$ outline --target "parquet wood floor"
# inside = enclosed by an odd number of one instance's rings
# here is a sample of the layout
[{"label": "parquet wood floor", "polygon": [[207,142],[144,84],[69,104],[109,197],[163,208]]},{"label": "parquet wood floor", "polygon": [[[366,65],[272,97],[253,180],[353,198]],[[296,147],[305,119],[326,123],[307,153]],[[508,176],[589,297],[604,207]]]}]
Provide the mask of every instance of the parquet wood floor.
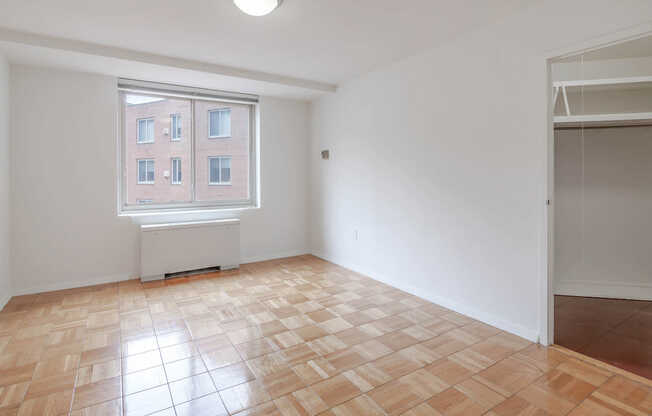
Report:
[{"label": "parquet wood floor", "polygon": [[587,362],[553,348],[545,348],[309,255],[241,266],[239,270],[145,284],[138,280],[13,298],[0,314],[0,416],[51,415],[93,416],[134,415],[179,416],[272,415],[374,416],[378,415],[437,416],[476,415],[506,416],[529,415],[652,415],[652,385]]}]

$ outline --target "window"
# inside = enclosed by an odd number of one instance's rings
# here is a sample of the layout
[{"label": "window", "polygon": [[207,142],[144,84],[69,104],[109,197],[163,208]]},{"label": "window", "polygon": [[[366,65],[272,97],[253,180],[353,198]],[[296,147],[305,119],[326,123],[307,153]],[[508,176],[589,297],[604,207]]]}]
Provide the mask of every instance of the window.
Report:
[{"label": "window", "polygon": [[220,108],[222,109],[209,110],[209,138],[223,138],[231,136],[231,108]]},{"label": "window", "polygon": [[173,158],[172,161],[172,174],[171,183],[174,184],[181,184],[182,182],[181,158]]},{"label": "window", "polygon": [[181,114],[172,114],[171,117],[171,140],[176,141],[177,141],[181,140],[182,124]]},{"label": "window", "polygon": [[153,184],[155,179],[154,170],[154,160],[150,159],[144,160],[138,160],[138,184]]},{"label": "window", "polygon": [[[118,202],[120,215],[200,210],[211,210],[258,207],[258,138],[257,133],[258,97],[251,95],[120,79],[118,83],[119,97],[119,162],[120,168]],[[155,129],[165,129],[169,140],[160,140],[161,136],[155,137]],[[152,143],[156,138],[156,144],[144,145],[140,143]]]},{"label": "window", "polygon": [[209,185],[223,185],[231,183],[231,157],[223,156],[221,157],[209,157]]},{"label": "window", "polygon": [[136,122],[138,122],[138,134],[137,139],[138,143],[154,143],[154,118],[148,118],[146,119],[140,119]]}]

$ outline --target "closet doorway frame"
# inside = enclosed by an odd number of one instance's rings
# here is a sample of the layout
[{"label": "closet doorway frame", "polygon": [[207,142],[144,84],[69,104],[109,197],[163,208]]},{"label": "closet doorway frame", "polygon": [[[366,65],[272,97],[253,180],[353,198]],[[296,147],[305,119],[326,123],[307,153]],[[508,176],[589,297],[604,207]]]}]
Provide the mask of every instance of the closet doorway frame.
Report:
[{"label": "closet doorway frame", "polygon": [[544,63],[546,70],[545,84],[547,100],[546,105],[546,137],[544,149],[545,161],[544,209],[542,231],[543,238],[541,249],[542,266],[540,284],[539,327],[539,343],[546,346],[554,344],[554,298],[555,294],[554,255],[554,228],[555,224],[554,219],[555,194],[554,181],[555,176],[554,163],[555,143],[553,111],[552,64],[558,60],[643,38],[652,35],[652,21],[628,29],[614,32],[560,49],[551,51],[544,56]]},{"label": "closet doorway frame", "polygon": [[546,107],[546,121],[545,162],[544,209],[542,230],[543,240],[541,244],[542,267],[541,274],[539,313],[539,343],[543,345],[551,345],[555,343],[555,221],[555,128],[553,120],[553,110],[552,65],[555,61],[573,56],[624,43],[645,37],[652,36],[652,21],[628,29],[614,32],[567,47],[551,51],[544,56],[546,72],[545,88],[547,98]]}]

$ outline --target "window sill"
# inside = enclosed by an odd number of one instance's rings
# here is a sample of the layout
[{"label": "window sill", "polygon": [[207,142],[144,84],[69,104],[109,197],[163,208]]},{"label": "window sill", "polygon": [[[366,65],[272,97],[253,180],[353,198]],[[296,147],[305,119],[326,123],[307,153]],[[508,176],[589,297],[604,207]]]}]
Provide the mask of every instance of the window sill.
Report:
[{"label": "window sill", "polygon": [[226,182],[224,183],[210,183],[207,185],[212,186],[232,186],[232,183],[230,182]]},{"label": "window sill", "polygon": [[223,208],[195,208],[197,209],[188,208],[176,210],[163,210],[124,211],[119,213],[117,217],[125,217],[130,218],[133,223],[140,224],[153,224],[165,222],[182,222],[204,220],[239,218],[247,212],[253,212],[261,208],[259,206],[255,206],[247,206]]},{"label": "window sill", "polygon": [[151,141],[137,141],[137,144],[153,144],[156,142],[153,140]]},{"label": "window sill", "polygon": [[208,136],[209,139],[229,139],[233,137],[230,135],[226,135],[224,136]]},{"label": "window sill", "polygon": [[155,182],[138,182],[137,185],[155,185]]}]

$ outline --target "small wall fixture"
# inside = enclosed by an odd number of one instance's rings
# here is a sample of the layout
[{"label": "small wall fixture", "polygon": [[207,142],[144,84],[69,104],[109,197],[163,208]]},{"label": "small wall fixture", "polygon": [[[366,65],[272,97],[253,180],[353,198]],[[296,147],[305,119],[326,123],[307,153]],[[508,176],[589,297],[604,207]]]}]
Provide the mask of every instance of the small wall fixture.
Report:
[{"label": "small wall fixture", "polygon": [[327,160],[330,158],[330,154],[329,150],[323,150],[322,149],[321,154],[322,159]]},{"label": "small wall fixture", "polygon": [[263,16],[269,14],[279,6],[280,6],[283,0],[233,0],[235,5],[245,13],[252,16]]}]

